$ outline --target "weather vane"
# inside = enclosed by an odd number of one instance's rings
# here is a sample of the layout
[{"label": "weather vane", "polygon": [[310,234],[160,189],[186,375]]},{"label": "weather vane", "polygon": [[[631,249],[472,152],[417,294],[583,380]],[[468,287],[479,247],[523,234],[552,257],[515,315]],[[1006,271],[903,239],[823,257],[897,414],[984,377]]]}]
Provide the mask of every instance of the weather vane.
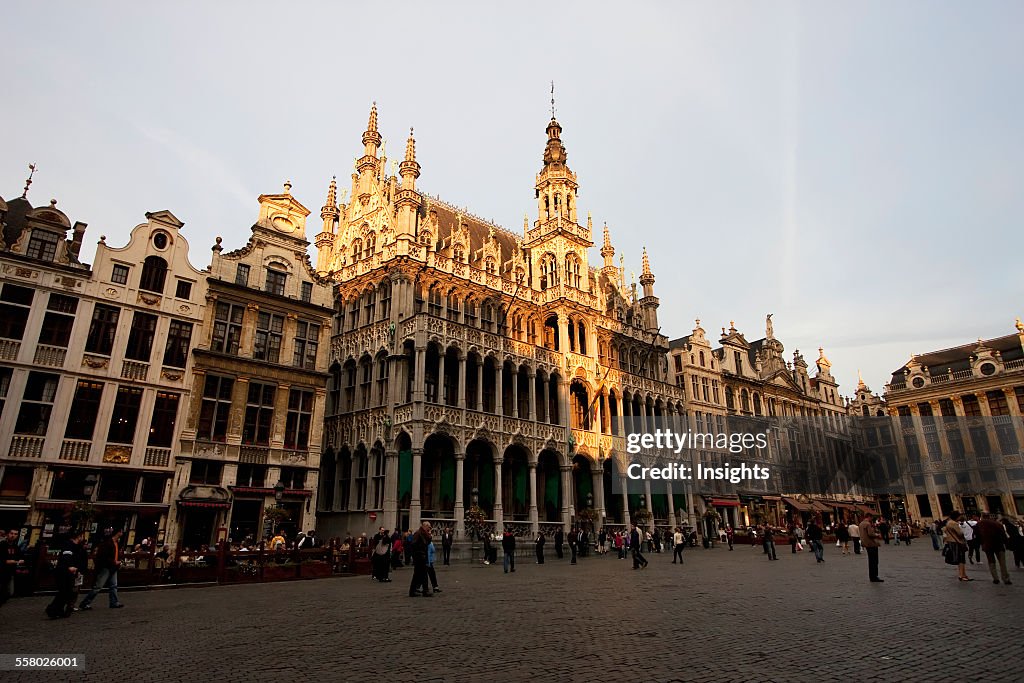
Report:
[{"label": "weather vane", "polygon": [[552,79],[551,84],[551,114],[553,121],[555,118],[555,110],[554,87],[554,82]]},{"label": "weather vane", "polygon": [[34,173],[37,168],[36,164],[33,163],[29,164],[30,174],[28,178],[26,179],[26,183],[23,191],[22,198],[26,198],[29,188],[33,181],[32,180]]}]

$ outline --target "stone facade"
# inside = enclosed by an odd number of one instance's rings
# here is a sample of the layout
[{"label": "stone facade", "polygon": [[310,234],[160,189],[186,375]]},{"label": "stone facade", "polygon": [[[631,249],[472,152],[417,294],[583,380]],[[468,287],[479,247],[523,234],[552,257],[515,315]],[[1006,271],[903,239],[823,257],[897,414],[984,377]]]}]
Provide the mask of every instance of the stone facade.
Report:
[{"label": "stone facade", "polygon": [[[259,196],[259,215],[246,246],[226,253],[217,237],[205,286],[205,314],[201,333],[196,340],[191,369],[194,394],[183,426],[172,486],[173,507],[167,537],[191,549],[226,537],[235,542],[261,539],[280,526],[288,535],[314,528],[332,311],[330,287],[315,271],[308,257],[304,223],[309,211],[292,196],[287,182],[283,193]],[[283,518],[268,516],[267,509],[283,509]]]},{"label": "stone facade", "polygon": [[[683,391],[666,380],[667,338],[659,332],[653,275],[645,254],[641,291],[625,284],[623,267],[615,267],[608,229],[604,229],[603,267],[589,267],[587,250],[592,246],[592,219],[581,220],[577,204],[578,177],[568,168],[559,122],[549,121],[542,168],[535,179],[537,218],[515,234],[429,196],[415,188],[420,169],[411,132],[397,175],[387,175],[374,106],[352,178],[350,202],[339,201],[333,181],[322,214],[323,230],[316,238],[318,271],[334,281],[335,309],[319,525],[326,534],[363,533],[379,526],[409,528],[428,518],[465,538],[467,513],[476,529],[509,529],[522,536],[583,520],[594,525],[626,524],[641,502],[649,510],[653,499],[612,493],[613,478],[622,478],[623,420],[683,415]],[[654,512],[673,524],[678,501]]]},{"label": "stone facade", "polygon": [[163,538],[169,508],[170,482],[178,436],[178,415],[189,398],[190,348],[203,317],[205,276],[189,264],[187,243],[179,231],[183,224],[167,210],[146,214],[147,221],[133,229],[127,245],[117,248],[100,239],[93,268],[77,260],[86,224],[72,224],[55,203],[34,209],[24,196],[0,205],[3,239],[0,273],[3,324],[0,339],[0,391],[5,403],[0,426],[1,509],[5,527],[28,526],[47,537],[61,528],[75,503],[91,509],[92,526],[126,528],[130,544],[137,537]]},{"label": "stone facade", "polygon": [[1024,467],[1020,458],[1024,434],[1021,416],[1024,411],[1024,326],[1018,318],[1015,333],[948,349],[914,356],[895,372],[886,388],[884,406],[892,420],[906,487],[908,512],[916,519],[930,520],[953,511],[988,511],[1016,515],[1024,515]]}]

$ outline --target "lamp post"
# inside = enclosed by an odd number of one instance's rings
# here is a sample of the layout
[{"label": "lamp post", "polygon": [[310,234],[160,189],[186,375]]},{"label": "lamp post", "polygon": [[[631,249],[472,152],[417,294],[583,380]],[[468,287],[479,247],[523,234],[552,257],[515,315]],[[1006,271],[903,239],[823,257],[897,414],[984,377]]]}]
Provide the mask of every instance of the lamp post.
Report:
[{"label": "lamp post", "polygon": [[87,502],[90,501],[93,495],[98,479],[97,475],[94,473],[90,473],[85,479],[83,489],[83,501]]},{"label": "lamp post", "polygon": [[[283,507],[282,500],[286,488],[283,482],[279,479],[273,488],[276,504],[274,509],[281,510]],[[275,531],[279,530],[280,524],[280,517],[276,520],[278,527]]]}]

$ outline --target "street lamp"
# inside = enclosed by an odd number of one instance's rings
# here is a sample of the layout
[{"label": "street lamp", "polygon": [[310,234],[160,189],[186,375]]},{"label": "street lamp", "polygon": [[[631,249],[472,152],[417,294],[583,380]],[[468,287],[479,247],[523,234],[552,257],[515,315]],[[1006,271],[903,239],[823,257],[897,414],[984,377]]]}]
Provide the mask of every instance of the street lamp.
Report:
[{"label": "street lamp", "polygon": [[276,507],[281,509],[282,505],[283,496],[286,488],[284,484],[281,480],[277,480],[279,481],[274,485],[273,489],[276,502]]},{"label": "street lamp", "polygon": [[95,473],[91,473],[84,479],[83,494],[83,499],[86,501],[90,500],[93,495],[98,479]]}]

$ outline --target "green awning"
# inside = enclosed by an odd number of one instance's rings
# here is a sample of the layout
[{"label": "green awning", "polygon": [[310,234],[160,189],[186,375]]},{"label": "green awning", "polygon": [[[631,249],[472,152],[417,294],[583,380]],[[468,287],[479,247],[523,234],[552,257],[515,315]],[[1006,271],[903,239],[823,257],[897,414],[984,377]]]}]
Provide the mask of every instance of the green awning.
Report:
[{"label": "green awning", "polygon": [[412,478],[412,472],[413,468],[412,461],[412,449],[399,451],[399,478],[398,497],[400,501],[407,497],[411,498]]}]

